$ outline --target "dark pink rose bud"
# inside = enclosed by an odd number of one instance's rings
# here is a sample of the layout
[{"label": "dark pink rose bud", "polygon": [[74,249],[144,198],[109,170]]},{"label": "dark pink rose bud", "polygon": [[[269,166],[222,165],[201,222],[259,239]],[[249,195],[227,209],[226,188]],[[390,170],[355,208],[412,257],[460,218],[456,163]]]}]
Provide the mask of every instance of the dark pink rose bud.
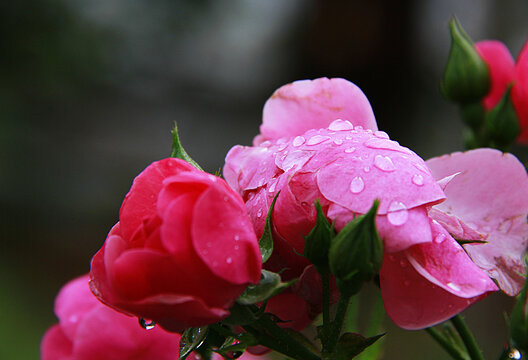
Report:
[{"label": "dark pink rose bud", "polygon": [[90,286],[93,292],[100,300],[119,311],[150,319],[169,331],[181,332],[186,328],[214,323],[228,316],[233,302],[248,285],[259,283],[261,268],[261,257],[258,242],[241,197],[226,185],[224,180],[196,169],[182,160],[170,158],[153,163],[137,176],[120,209],[120,220],[110,232],[102,248],[94,257],[92,261]]}]

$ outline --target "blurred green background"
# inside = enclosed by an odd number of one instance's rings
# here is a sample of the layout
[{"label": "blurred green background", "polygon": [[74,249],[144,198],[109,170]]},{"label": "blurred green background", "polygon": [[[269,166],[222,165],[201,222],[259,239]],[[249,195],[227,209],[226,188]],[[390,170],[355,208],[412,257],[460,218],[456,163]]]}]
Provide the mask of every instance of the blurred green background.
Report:
[{"label": "blurred green background", "polygon": [[[325,76],[347,78],[361,87],[371,101],[380,128],[388,132],[391,137],[426,158],[462,149],[461,125],[455,107],[441,98],[438,83],[449,46],[447,22],[455,13],[474,40],[493,38],[504,40],[515,56],[528,35],[527,1],[385,0],[359,1],[307,0],[91,0],[28,0],[0,2],[0,169],[0,248],[0,359],[38,359],[40,339],[45,329],[54,323],[53,300],[60,287],[72,277],[88,272],[91,256],[100,248],[110,227],[117,221],[118,209],[134,177],[151,162],[170,154],[172,122],[177,119],[185,149],[208,171],[215,172],[222,167],[225,154],[234,144],[248,144],[258,131],[263,103],[276,88],[293,80]],[[467,317],[486,353],[495,357],[506,340],[503,311],[510,311],[512,300],[497,293],[471,308]],[[442,359],[446,357],[424,332],[407,332],[397,329],[387,319],[386,359]]]}]

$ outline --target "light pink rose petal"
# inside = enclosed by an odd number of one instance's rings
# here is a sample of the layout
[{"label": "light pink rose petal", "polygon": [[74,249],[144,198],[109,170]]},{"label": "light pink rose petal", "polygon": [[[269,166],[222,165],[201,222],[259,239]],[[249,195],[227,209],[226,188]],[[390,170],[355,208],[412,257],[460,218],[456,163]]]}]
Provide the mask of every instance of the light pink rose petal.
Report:
[{"label": "light pink rose petal", "polygon": [[528,144],[528,40],[527,40],[518,56],[515,69],[515,83],[512,89],[512,101],[518,116],[521,128],[521,133],[519,137],[519,141]]},{"label": "light pink rose petal", "polygon": [[98,300],[91,294],[88,284],[89,279],[88,274],[71,281],[61,289],[55,301],[55,313],[60,321],[62,330],[64,333],[70,340],[74,338],[79,324],[85,314],[89,312],[99,304]]},{"label": "light pink rose petal", "polygon": [[436,178],[441,178],[451,173],[462,171],[445,189],[447,200],[434,208],[451,216],[455,216],[475,230],[488,235],[486,244],[470,244],[463,246],[475,263],[483,269],[487,271],[488,275],[498,280],[500,288],[510,295],[516,295],[524,284],[525,265],[522,258],[525,252],[528,241],[528,225],[526,219],[528,212],[528,177],[523,165],[512,155],[491,149],[478,149],[462,153],[455,153],[428,160],[427,164]]},{"label": "light pink rose petal", "polygon": [[258,283],[260,276],[261,260],[258,242],[251,223],[247,214],[243,200],[230,189],[222,180],[218,178],[218,182],[214,184],[202,194],[195,204],[191,229],[193,244],[198,255],[215,275],[233,284]]},{"label": "light pink rose petal", "polygon": [[515,78],[515,67],[514,60],[509,50],[502,42],[494,40],[488,40],[475,43],[475,48],[484,61],[488,66],[490,77],[490,90],[484,99],[483,102],[484,107],[488,110],[492,109],[500,100],[503,96],[507,87]]},{"label": "light pink rose petal", "polygon": [[392,254],[386,254],[380,272],[380,284],[385,310],[394,323],[400,327],[410,330],[417,330],[435,325],[448,319],[462,311],[473,303],[485,297],[488,293],[484,290],[482,294],[471,298],[462,298],[432,283],[418,273],[408,260],[404,252]]},{"label": "light pink rose petal", "polygon": [[441,211],[434,207],[429,212],[430,217],[438,222],[455,238],[459,240],[468,240],[485,241],[488,235],[484,233],[477,231],[455,216],[450,215]]},{"label": "light pink rose petal", "polygon": [[94,311],[88,314],[80,326],[73,350],[76,360],[111,359],[128,359],[147,360],[151,359],[174,360],[179,352],[179,334],[166,332],[158,326],[147,331],[140,327],[137,318],[124,315],[104,306],[100,306]]},{"label": "light pink rose petal", "polygon": [[41,342],[40,348],[41,360],[78,360],[72,357],[72,344],[71,340],[65,334],[59,324],[53,326],[49,329],[45,333]]},{"label": "light pink rose petal", "polygon": [[126,196],[121,207],[119,216],[123,238],[127,239],[132,237],[137,228],[141,225],[143,219],[152,217],[156,210],[156,206],[158,194],[162,187],[164,179],[172,175],[175,175],[185,171],[198,171],[193,166],[183,160],[172,158],[168,158],[153,163],[135,178],[131,188],[129,192]]},{"label": "light pink rose petal", "polygon": [[486,273],[474,264],[463,249],[450,235],[441,225],[433,221],[431,228],[434,240],[430,243],[422,244],[409,248],[406,252],[407,258],[417,272],[429,281],[449,292],[459,297],[470,298],[480,295],[488,291],[494,291],[499,290]]},{"label": "light pink rose petal", "polygon": [[257,145],[266,140],[270,140],[301,135],[310,129],[326,128],[331,122],[337,119],[348,120],[357,126],[362,126],[367,129],[377,130],[374,114],[367,98],[357,86],[346,80],[338,78],[331,79],[325,78],[297,81],[279,88],[266,103],[263,110],[263,123],[260,128],[261,136],[256,137],[253,144]]}]

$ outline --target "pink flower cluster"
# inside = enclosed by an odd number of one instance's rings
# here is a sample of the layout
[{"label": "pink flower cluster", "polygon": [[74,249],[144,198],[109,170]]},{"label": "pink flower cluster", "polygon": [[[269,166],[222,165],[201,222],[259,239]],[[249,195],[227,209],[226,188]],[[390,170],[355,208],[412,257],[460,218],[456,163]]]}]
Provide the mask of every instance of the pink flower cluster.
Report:
[{"label": "pink flower cluster", "polygon": [[[376,198],[380,200],[376,224],[384,244],[385,256],[380,274],[380,284],[386,310],[395,323],[404,328],[415,329],[427,327],[445,320],[497,289],[492,277],[507,294],[516,295],[524,283],[525,266],[522,257],[527,246],[528,178],[522,165],[514,156],[489,149],[482,149],[435,158],[425,162],[412,151],[391,140],[385,132],[378,131],[369,102],[356,85],[341,79],[322,79],[311,81],[298,81],[278,89],[265,105],[260,135],[255,138],[254,147],[234,146],[227,155],[224,175],[228,183],[243,196],[257,234],[262,233],[267,210],[276,194],[280,191],[272,215],[277,249],[266,267],[276,270],[287,269],[286,276],[303,278],[309,263],[299,255],[304,249],[304,237],[315,224],[314,202],[318,199],[329,220],[335,222],[337,231],[357,215],[366,213]],[[457,241],[480,242],[461,246]]]},{"label": "pink flower cluster", "polygon": [[508,48],[502,42],[494,40],[488,40],[476,43],[475,46],[478,52],[484,61],[488,66],[490,73],[491,87],[489,92],[483,100],[483,104],[486,110],[492,109],[499,101],[503,96],[508,86],[512,85],[511,95],[511,99],[519,120],[521,131],[519,138],[519,142],[528,143],[528,40],[524,45],[515,62]]}]

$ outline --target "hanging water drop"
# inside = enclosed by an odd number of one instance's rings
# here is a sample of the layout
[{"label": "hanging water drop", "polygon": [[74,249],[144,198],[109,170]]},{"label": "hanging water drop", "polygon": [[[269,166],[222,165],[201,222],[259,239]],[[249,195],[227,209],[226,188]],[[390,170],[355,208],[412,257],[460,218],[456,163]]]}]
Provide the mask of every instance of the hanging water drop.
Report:
[{"label": "hanging water drop", "polygon": [[329,136],[315,135],[308,139],[306,143],[308,145],[316,145],[326,141],[330,139],[330,137]]},{"label": "hanging water drop", "polygon": [[146,330],[150,330],[154,328],[156,324],[155,323],[154,321],[142,318],[138,318],[139,325],[144,329]]},{"label": "hanging water drop", "polygon": [[406,206],[402,203],[397,201],[393,201],[390,205],[388,210],[387,217],[388,221],[393,225],[398,226],[402,225],[407,221],[408,217],[408,211]]},{"label": "hanging water drop", "polygon": [[364,182],[362,178],[358,176],[357,176],[353,178],[350,184],[350,191],[355,194],[362,192],[365,186]]},{"label": "hanging water drop", "polygon": [[349,121],[340,119],[338,119],[334,121],[329,125],[328,129],[332,131],[339,131],[350,130],[354,129],[354,127]]},{"label": "hanging water drop", "polygon": [[422,186],[424,185],[424,181],[423,176],[419,174],[414,174],[412,178],[412,183],[418,186]]},{"label": "hanging water drop", "polygon": [[305,142],[305,138],[302,136],[297,136],[293,141],[293,145],[294,147],[298,147],[304,144]]},{"label": "hanging water drop", "polygon": [[374,166],[383,171],[388,172],[394,171],[396,168],[390,157],[381,155],[376,155],[374,161]]}]

